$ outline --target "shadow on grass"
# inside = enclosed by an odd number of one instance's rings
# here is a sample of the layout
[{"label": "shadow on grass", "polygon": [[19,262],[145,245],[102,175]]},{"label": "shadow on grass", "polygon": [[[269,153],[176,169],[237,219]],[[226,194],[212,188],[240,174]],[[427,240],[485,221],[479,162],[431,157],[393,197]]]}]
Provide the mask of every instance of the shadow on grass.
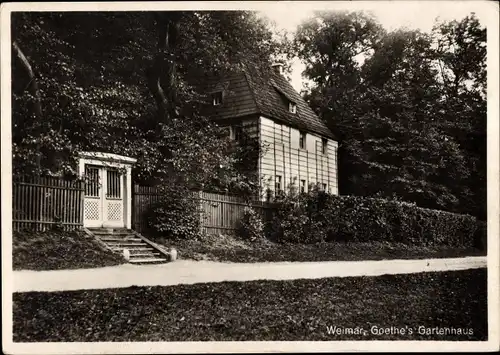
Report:
[{"label": "shadow on grass", "polygon": [[117,265],[125,262],[124,258],[119,255],[103,249],[96,241],[82,232],[76,231],[72,232],[54,231],[48,231],[44,232],[17,232],[13,234],[13,270],[20,270],[24,269],[31,270],[49,270],[68,269],[91,268]]},{"label": "shadow on grass", "polygon": [[[330,278],[310,280],[230,282],[162,287],[136,287],[113,289],[80,291],[16,293],[13,297],[14,342],[133,341],[175,341],[280,340],[284,341],[303,340],[487,340],[487,305],[486,268],[462,271],[369,277]],[[343,334],[328,334],[333,327],[341,330]],[[364,332],[357,334],[348,330],[357,328]],[[382,329],[394,329],[390,333]],[[401,329],[408,330],[401,335]]]},{"label": "shadow on grass", "polygon": [[245,241],[233,236],[220,235],[218,236],[207,236],[198,240],[172,240],[157,238],[159,242],[169,248],[173,247],[177,249],[179,257],[183,259],[224,261],[229,262],[277,262],[288,261],[292,262],[323,261],[350,261],[396,259],[448,258],[487,255],[484,251],[474,248],[457,248],[446,246],[416,246],[400,243],[376,242],[335,242],[312,244],[284,244],[263,240],[253,242]]}]

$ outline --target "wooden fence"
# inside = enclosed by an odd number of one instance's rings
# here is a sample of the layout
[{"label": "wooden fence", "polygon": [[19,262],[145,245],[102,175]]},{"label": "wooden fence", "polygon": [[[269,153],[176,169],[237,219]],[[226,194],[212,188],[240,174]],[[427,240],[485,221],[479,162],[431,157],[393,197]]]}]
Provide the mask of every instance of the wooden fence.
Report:
[{"label": "wooden fence", "polygon": [[[203,192],[193,192],[191,197],[199,203],[201,223],[201,231],[208,234],[230,234],[235,232],[243,215],[245,206],[248,205],[243,198],[238,196],[223,194]],[[146,216],[148,210],[161,196],[155,187],[147,187],[136,185],[134,187],[132,215],[132,227],[139,232],[144,232],[148,231]],[[267,202],[255,201],[250,203],[253,208],[259,212],[264,219],[269,218],[269,213],[272,213],[272,208]]]},{"label": "wooden fence", "polygon": [[202,232],[209,234],[222,234],[235,233],[244,214],[244,208],[249,205],[256,210],[262,217],[265,220],[269,218],[269,213],[272,213],[272,207],[267,203],[259,201],[253,201],[249,204],[245,202],[245,200],[238,196],[213,193],[201,192],[197,194],[200,202],[200,208],[202,212],[202,224],[201,228]]},{"label": "wooden fence", "polygon": [[[66,230],[83,228],[84,182],[79,180],[65,180],[53,177],[27,177],[13,181],[13,231],[26,230],[43,231],[55,226],[59,226]],[[238,227],[244,212],[244,208],[248,205],[243,198],[231,195],[203,192],[193,192],[191,197],[199,203],[201,223],[201,231],[209,234],[228,233],[234,233]],[[156,188],[135,185],[133,190],[132,203],[132,228],[140,232],[148,232],[147,213],[149,209],[161,196]],[[267,202],[256,201],[249,204],[261,214],[264,219],[268,219],[273,209]]]},{"label": "wooden fence", "polygon": [[77,229],[83,227],[83,202],[84,186],[82,181],[76,180],[66,180],[54,177],[25,177],[13,181],[13,189],[12,193],[13,201],[13,231],[28,230],[42,231],[55,226],[60,226],[66,230]]},{"label": "wooden fence", "polygon": [[133,186],[132,203],[132,228],[138,232],[143,233],[148,231],[147,214],[151,206],[156,202],[157,202],[161,195],[159,193],[156,188],[152,187],[135,185]]}]

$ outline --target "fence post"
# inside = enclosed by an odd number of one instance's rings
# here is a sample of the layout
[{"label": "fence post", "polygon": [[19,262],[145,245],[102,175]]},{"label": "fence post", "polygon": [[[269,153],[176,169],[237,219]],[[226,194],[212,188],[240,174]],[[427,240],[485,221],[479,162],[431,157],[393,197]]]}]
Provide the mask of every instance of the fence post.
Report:
[{"label": "fence post", "polygon": [[137,184],[132,184],[131,201],[131,207],[130,205],[131,211],[131,227],[132,229],[137,231],[136,222],[135,224],[136,213],[135,209],[137,204],[135,200],[137,195]]},{"label": "fence post", "polygon": [[199,230],[200,234],[203,233],[203,219],[204,221],[203,214],[203,202],[204,204],[203,197],[203,191],[201,190],[199,190],[197,194],[198,195],[198,199],[199,217]]},{"label": "fence post", "polygon": [[79,193],[80,198],[79,205],[80,209],[79,213],[81,228],[82,230],[84,226],[84,209],[85,189],[85,184],[84,180],[79,180],[80,194]]}]

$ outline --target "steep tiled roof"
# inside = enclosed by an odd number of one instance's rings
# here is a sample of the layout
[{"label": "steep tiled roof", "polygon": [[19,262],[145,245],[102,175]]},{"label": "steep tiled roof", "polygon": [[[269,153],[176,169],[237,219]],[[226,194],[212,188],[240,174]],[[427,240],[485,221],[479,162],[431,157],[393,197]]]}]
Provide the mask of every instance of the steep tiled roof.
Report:
[{"label": "steep tiled roof", "polygon": [[[335,139],[332,133],[286,79],[281,75],[272,71],[266,73],[251,69],[246,69],[217,78],[207,79],[205,90],[209,92],[223,91],[223,101],[221,105],[209,107],[209,114],[217,120],[235,118],[255,114],[264,116],[289,125],[296,128],[312,132]],[[296,113],[290,113],[287,101],[293,101],[297,107]]]},{"label": "steep tiled roof", "polygon": [[217,78],[208,78],[204,84],[202,89],[208,93],[219,91],[223,91],[223,97],[222,104],[218,106],[208,106],[206,112],[216,120],[235,118],[259,113],[258,112],[258,108],[247,81],[245,74],[242,72],[236,72]]}]

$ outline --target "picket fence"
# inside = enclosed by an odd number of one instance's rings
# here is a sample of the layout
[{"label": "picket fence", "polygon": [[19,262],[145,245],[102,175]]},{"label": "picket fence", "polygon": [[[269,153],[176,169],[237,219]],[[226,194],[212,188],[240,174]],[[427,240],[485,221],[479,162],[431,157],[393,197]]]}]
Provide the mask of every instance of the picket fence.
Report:
[{"label": "picket fence", "polygon": [[[80,180],[66,180],[55,177],[24,177],[13,180],[13,231],[27,230],[42,231],[58,226],[66,230],[78,229],[83,227],[84,182]],[[250,205],[242,198],[234,195],[204,192],[192,192],[192,198],[199,203],[201,231],[208,234],[220,234],[234,233],[237,229],[243,215],[245,206]],[[141,233],[150,232],[147,220],[147,214],[152,205],[161,197],[161,193],[154,187],[134,185],[132,197],[132,228]],[[268,219],[273,210],[269,203],[258,201],[249,203],[264,219]]]},{"label": "picket fence", "polygon": [[13,203],[12,209],[13,231],[27,230],[42,231],[57,226],[67,230],[80,229],[83,225],[83,211],[84,185],[83,181],[77,180],[67,180],[55,177],[28,177],[17,178],[13,183],[12,197]]},{"label": "picket fence", "polygon": [[[248,204],[243,198],[233,195],[199,191],[197,192],[192,192],[192,198],[197,201],[199,205],[201,223],[201,232],[209,234],[232,234],[238,229],[240,221],[243,216],[245,206],[250,206],[258,212],[264,219],[268,219],[273,210],[272,206],[268,203],[260,201],[254,201]],[[132,223],[134,229],[142,233],[148,231],[147,216],[147,210],[162,196],[156,188],[134,185]]]}]

